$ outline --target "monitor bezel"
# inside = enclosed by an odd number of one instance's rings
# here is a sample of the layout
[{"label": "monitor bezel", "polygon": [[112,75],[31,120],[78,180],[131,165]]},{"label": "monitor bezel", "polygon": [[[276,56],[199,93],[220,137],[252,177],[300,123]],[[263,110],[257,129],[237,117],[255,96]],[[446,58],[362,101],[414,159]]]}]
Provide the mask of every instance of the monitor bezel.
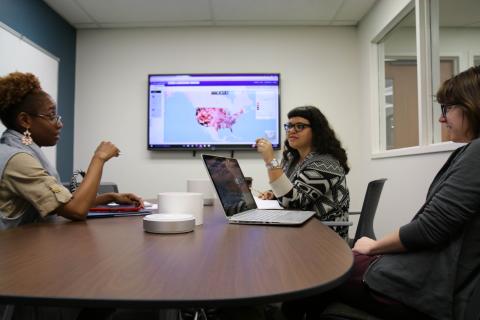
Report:
[{"label": "monitor bezel", "polygon": [[281,74],[278,72],[250,72],[248,73],[164,73],[148,74],[147,81],[147,149],[151,151],[214,151],[218,150],[233,151],[255,151],[256,147],[253,143],[252,145],[242,144],[229,144],[201,145],[170,145],[164,144],[160,145],[150,144],[150,82],[152,77],[159,76],[240,76],[269,76],[273,75],[278,77],[278,115],[277,128],[279,136],[279,140],[278,144],[272,144],[273,150],[280,150],[282,145],[281,118]]}]

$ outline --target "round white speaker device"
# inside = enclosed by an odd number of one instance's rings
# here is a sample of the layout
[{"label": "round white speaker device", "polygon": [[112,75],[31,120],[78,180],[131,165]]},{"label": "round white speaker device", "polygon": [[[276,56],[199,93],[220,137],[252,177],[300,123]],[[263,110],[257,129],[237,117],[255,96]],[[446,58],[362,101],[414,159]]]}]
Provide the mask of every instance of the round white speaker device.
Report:
[{"label": "round white speaker device", "polygon": [[148,215],[143,218],[143,227],[146,232],[155,233],[184,233],[193,231],[195,226],[195,219],[193,215],[180,213],[161,213],[159,214],[152,214]]}]

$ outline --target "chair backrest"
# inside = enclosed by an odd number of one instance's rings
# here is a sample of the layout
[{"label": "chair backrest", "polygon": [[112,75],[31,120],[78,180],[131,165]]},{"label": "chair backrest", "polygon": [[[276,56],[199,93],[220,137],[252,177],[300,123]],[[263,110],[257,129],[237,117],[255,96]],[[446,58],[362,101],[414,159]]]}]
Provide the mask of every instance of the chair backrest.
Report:
[{"label": "chair backrest", "polygon": [[117,184],[112,182],[101,182],[98,189],[98,194],[108,193],[112,192],[117,193],[119,192]]},{"label": "chair backrest", "polygon": [[[98,194],[113,192],[117,193],[119,192],[117,184],[112,182],[101,182],[98,189]],[[70,182],[62,182],[62,185],[68,189],[70,190]]]},{"label": "chair backrest", "polygon": [[357,227],[354,239],[354,243],[360,238],[364,236],[374,239],[376,239],[375,234],[373,228],[373,222],[382,190],[385,182],[388,179],[379,179],[372,181],[368,184]]},{"label": "chair backrest", "polygon": [[70,182],[61,182],[62,185],[69,190],[70,190]]}]

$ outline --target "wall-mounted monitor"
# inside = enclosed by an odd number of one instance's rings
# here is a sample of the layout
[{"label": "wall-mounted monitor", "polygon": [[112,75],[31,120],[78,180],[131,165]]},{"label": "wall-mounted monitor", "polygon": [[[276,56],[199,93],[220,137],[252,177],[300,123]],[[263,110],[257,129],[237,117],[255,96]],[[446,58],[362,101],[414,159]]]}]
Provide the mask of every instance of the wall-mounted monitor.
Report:
[{"label": "wall-mounted monitor", "polygon": [[276,73],[263,73],[261,74],[154,74],[148,76],[148,149],[153,150],[253,150],[256,138],[262,137],[270,140],[275,149],[280,149],[280,75]]}]

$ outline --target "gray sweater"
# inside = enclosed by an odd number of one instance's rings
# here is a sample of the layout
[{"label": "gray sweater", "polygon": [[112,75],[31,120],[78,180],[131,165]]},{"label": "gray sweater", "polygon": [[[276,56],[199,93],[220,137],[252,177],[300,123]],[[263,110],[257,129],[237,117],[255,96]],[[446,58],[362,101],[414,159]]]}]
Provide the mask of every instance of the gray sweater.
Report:
[{"label": "gray sweater", "polygon": [[426,201],[410,223],[400,228],[400,238],[403,245],[407,248],[408,252],[399,254],[385,254],[369,267],[365,275],[365,282],[373,290],[384,294],[418,310],[438,320],[463,319],[466,304],[474,286],[480,277],[480,139],[475,139],[472,143],[455,150],[435,178],[429,189]]}]

